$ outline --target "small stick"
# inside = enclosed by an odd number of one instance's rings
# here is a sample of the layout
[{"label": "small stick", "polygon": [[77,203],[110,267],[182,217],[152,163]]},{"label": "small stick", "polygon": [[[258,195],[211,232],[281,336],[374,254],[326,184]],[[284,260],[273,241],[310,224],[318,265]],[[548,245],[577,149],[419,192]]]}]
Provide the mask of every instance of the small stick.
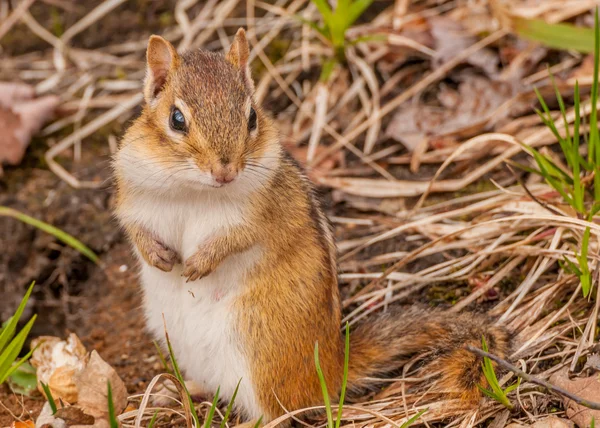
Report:
[{"label": "small stick", "polygon": [[600,410],[600,403],[584,399],[546,381],[535,377],[521,370],[499,357],[469,345],[465,349],[475,354],[480,356],[489,358],[501,366],[530,382],[541,386],[552,392],[559,394],[568,398],[578,404],[594,410]]}]

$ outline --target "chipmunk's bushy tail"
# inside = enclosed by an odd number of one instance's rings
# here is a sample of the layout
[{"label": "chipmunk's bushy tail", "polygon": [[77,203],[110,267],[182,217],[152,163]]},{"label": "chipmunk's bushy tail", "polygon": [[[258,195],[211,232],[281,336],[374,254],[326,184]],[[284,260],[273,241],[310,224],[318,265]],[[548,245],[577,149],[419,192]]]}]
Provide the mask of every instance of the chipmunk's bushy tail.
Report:
[{"label": "chipmunk's bushy tail", "polygon": [[371,317],[354,329],[351,334],[348,386],[351,391],[362,391],[378,386],[372,378],[388,375],[396,371],[410,359],[420,354],[428,354],[424,359],[424,374],[436,374],[440,377],[434,392],[447,393],[464,400],[474,402],[479,400],[480,394],[476,384],[486,385],[481,366],[481,358],[464,349],[466,345],[480,347],[484,336],[491,353],[504,357],[509,353],[511,335],[506,329],[492,325],[489,319],[484,316],[470,313],[457,314],[432,311],[415,307],[405,308],[399,307],[377,316]]}]

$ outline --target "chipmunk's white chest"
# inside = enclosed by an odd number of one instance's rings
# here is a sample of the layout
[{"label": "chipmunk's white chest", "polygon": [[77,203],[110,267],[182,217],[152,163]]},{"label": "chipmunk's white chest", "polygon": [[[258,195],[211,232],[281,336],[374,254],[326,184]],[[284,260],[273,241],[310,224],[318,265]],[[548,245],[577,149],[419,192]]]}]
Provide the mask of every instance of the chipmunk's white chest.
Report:
[{"label": "chipmunk's white chest", "polygon": [[[230,256],[222,262],[216,270],[201,280],[188,283],[182,276],[182,265],[177,265],[167,274],[142,262],[141,276],[144,292],[144,307],[148,326],[157,338],[164,339],[163,314],[178,363],[185,373],[186,378],[194,380],[207,393],[214,393],[220,386],[220,396],[227,400],[231,397],[239,380],[243,379],[235,402],[248,412],[251,418],[261,417],[239,335],[235,328],[236,322],[235,301],[243,290],[246,273],[260,257],[260,248],[254,247],[248,251]],[[177,251],[184,260],[191,256],[208,238],[244,221],[244,207],[219,199],[194,200],[182,201],[154,208],[141,223],[150,230],[154,231],[162,242]]]}]

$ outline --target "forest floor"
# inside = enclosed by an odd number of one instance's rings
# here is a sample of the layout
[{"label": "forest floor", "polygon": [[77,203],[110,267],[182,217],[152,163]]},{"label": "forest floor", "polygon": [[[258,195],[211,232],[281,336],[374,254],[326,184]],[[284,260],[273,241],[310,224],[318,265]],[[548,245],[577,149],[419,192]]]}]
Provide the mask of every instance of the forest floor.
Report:
[{"label": "forest floor", "polygon": [[[481,0],[375,1],[349,31],[347,38],[364,40],[347,48],[347,63],[337,65],[325,85],[318,81],[325,57],[332,55],[322,37],[296,16],[319,23],[316,7],[308,0],[265,2],[250,0],[159,2],[144,0],[106,0],[103,12],[96,1],[39,0],[0,39],[0,81],[22,81],[34,86],[38,94],[57,94],[62,98],[57,117],[32,140],[22,164],[5,168],[0,179],[0,206],[13,208],[51,224],[78,238],[102,259],[98,266],[53,237],[13,219],[0,217],[0,320],[7,320],[32,280],[38,283],[24,318],[39,314],[30,336],[78,334],[88,350],[96,350],[122,377],[130,395],[143,394],[153,378],[164,370],[151,339],[144,331],[136,263],[112,213],[115,202],[109,161],[120,136],[140,110],[139,94],[144,73],[144,51],[150,33],[162,34],[181,49],[205,48],[222,51],[240,25],[248,28],[258,100],[280,125],[283,146],[308,167],[308,174],[318,187],[334,227],[339,252],[340,282],[345,318],[351,325],[391,304],[424,304],[454,313],[466,310],[486,313],[515,332],[515,349],[509,360],[537,378],[554,381],[559,373],[582,378],[599,370],[595,345],[600,305],[597,270],[600,228],[570,207],[555,189],[531,171],[537,165],[517,142],[537,147],[558,165],[566,164],[554,134],[540,121],[534,88],[539,88],[555,118],[559,108],[548,72],[552,70],[569,116],[559,132],[574,128],[573,94],[576,78],[582,89],[582,117],[589,124],[593,57],[573,51],[552,49],[520,38],[504,20],[515,16],[592,27],[594,0],[577,2],[521,0],[507,1],[509,13],[496,8],[498,2]],[[487,398],[476,408],[466,408],[459,402],[429,391],[431,380],[419,378],[419,364],[408,365],[390,385],[365,397],[344,413],[344,424],[379,426],[403,422],[420,411],[427,410],[415,424],[434,426],[504,426],[511,423],[532,424],[553,415],[587,426],[593,414],[544,391],[525,379],[509,396],[513,410]],[[23,396],[0,385],[0,428],[18,419],[35,418],[44,403],[41,395]],[[575,262],[588,232],[592,291],[583,298],[581,278],[564,267],[564,259]],[[164,415],[158,425],[183,424],[183,419]],[[515,383],[518,376],[502,371],[505,386]],[[139,404],[139,395],[129,402],[134,407]]]}]

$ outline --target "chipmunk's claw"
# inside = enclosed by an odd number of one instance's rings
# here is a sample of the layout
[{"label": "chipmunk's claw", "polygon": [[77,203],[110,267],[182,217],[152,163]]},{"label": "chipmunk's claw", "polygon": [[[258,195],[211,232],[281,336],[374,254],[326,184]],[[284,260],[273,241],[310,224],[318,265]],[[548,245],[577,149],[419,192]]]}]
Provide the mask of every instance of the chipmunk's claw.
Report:
[{"label": "chipmunk's claw", "polygon": [[180,263],[180,257],[176,252],[158,241],[153,240],[152,245],[147,250],[146,260],[150,265],[159,269],[165,272],[170,272],[173,268],[175,264]]},{"label": "chipmunk's claw", "polygon": [[202,252],[197,252],[191,256],[187,259],[184,265],[184,270],[182,276],[187,278],[186,283],[198,280],[203,278],[211,273],[214,269],[209,260],[205,256]]}]

